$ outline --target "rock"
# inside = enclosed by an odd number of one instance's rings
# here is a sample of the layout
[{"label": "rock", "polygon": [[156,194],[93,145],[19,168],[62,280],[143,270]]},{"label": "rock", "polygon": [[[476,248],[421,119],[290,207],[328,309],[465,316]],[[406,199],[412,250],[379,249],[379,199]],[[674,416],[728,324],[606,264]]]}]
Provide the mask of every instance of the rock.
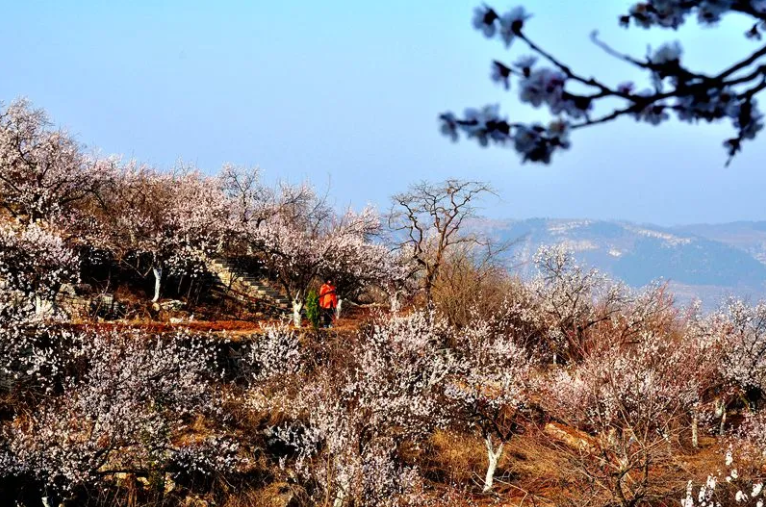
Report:
[{"label": "rock", "polygon": [[210,503],[195,495],[189,495],[184,498],[181,504],[184,507],[209,507]]},{"label": "rock", "polygon": [[127,306],[123,303],[115,299],[114,294],[108,293],[102,293],[95,296],[90,302],[89,306],[90,314],[102,319],[109,320],[124,317],[127,311]]},{"label": "rock", "polygon": [[573,428],[551,422],[545,425],[544,432],[556,440],[575,450],[581,451],[592,452],[596,451],[598,447],[594,438],[583,432]]},{"label": "rock", "polygon": [[164,490],[166,494],[171,492],[176,489],[176,484],[172,479],[170,474],[166,472],[164,480]]},{"label": "rock", "polygon": [[152,306],[155,311],[178,311],[182,309],[186,304],[185,302],[178,300],[166,300],[168,301],[155,302]]},{"label": "rock", "polygon": [[[165,473],[163,480],[164,491],[166,494],[171,492],[176,489],[176,483],[172,479],[170,473]],[[151,488],[151,482],[149,478],[144,476],[140,476],[136,478],[137,482],[141,484],[146,488]],[[128,474],[125,474],[127,478]],[[115,474],[116,476],[120,474]]]},{"label": "rock", "polygon": [[62,284],[59,290],[59,294],[66,297],[76,297],[77,293],[75,288],[73,284],[65,283],[63,284]]},{"label": "rock", "polygon": [[124,487],[131,483],[135,482],[136,479],[134,475],[124,472],[120,472],[112,474],[118,487]]}]

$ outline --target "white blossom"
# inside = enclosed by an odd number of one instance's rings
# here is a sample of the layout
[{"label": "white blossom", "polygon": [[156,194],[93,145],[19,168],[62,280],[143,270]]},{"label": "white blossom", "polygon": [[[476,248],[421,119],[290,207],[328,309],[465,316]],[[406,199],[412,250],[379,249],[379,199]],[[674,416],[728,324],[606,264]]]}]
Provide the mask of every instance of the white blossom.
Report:
[{"label": "white blossom", "polygon": [[531,14],[527,13],[523,6],[518,6],[507,13],[501,16],[499,20],[500,24],[500,37],[504,42],[506,47],[510,47],[518,32],[520,32],[525,21],[531,18]]},{"label": "white blossom", "polygon": [[500,62],[494,61],[492,64],[491,77],[492,81],[498,83],[503,84],[506,90],[510,88],[510,83],[511,69]]},{"label": "white blossom", "polygon": [[514,62],[514,66],[523,70],[526,69],[530,69],[534,66],[538,59],[538,58],[532,55],[527,55],[521,57]]},{"label": "white blossom", "polygon": [[479,6],[474,9],[474,17],[472,23],[475,29],[480,30],[488,39],[494,36],[497,30],[496,21],[498,17],[494,10],[486,6]]},{"label": "white blossom", "polygon": [[457,120],[456,116],[452,113],[448,112],[441,115],[439,119],[441,124],[440,129],[442,134],[450,138],[454,142],[458,140],[458,127]]}]

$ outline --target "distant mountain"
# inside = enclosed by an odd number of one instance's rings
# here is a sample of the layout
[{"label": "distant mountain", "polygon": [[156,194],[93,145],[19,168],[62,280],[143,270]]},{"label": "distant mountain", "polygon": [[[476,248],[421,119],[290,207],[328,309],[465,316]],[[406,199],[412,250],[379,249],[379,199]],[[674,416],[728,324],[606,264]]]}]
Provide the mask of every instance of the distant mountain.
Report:
[{"label": "distant mountain", "polygon": [[708,224],[700,224],[684,226],[673,228],[683,234],[691,234],[732,246],[750,254],[761,262],[766,263],[766,220],[757,222],[736,222],[725,224],[712,225]]},{"label": "distant mountain", "polygon": [[715,225],[700,224],[670,228],[619,221],[550,219],[535,218],[526,220],[486,221],[475,225],[498,239],[515,241],[511,254],[518,271],[525,277],[535,273],[532,257],[541,245],[564,244],[574,252],[579,262],[606,272],[634,287],[640,287],[658,279],[667,280],[680,302],[686,302],[695,297],[702,299],[707,307],[713,307],[729,295],[755,299],[766,297],[766,222],[743,222]]}]

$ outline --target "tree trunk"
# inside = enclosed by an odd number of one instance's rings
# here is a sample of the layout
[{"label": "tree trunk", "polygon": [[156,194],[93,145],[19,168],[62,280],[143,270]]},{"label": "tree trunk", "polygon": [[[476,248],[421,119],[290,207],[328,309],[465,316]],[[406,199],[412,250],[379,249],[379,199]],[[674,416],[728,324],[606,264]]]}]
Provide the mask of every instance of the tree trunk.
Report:
[{"label": "tree trunk", "polygon": [[35,294],[34,299],[35,315],[37,319],[42,320],[46,319],[50,314],[52,309],[52,305],[50,301],[43,299],[39,294]]},{"label": "tree trunk", "polygon": [[424,291],[426,298],[426,304],[429,308],[433,302],[433,298],[432,293],[434,281],[436,278],[436,268],[434,267],[427,270],[426,275],[424,279]]},{"label": "tree trunk", "polygon": [[727,411],[726,402],[722,400],[716,400],[716,415],[720,416],[719,434],[722,435],[724,434],[727,415]]},{"label": "tree trunk", "polygon": [[339,487],[335,498],[333,503],[333,507],[342,507],[344,502],[345,496],[345,491],[341,488]]},{"label": "tree trunk", "polygon": [[339,484],[333,504],[333,507],[342,507],[344,503],[347,493],[348,489],[348,485],[345,480],[341,480]]},{"label": "tree trunk", "polygon": [[335,318],[336,320],[340,318],[341,313],[341,309],[343,300],[340,298],[338,298],[337,307],[336,305],[335,312]]},{"label": "tree trunk", "polygon": [[160,297],[161,284],[162,272],[163,272],[162,267],[158,266],[154,266],[152,269],[155,279],[155,289],[154,296],[151,302],[157,302]]},{"label": "tree trunk", "polygon": [[426,303],[427,307],[431,307],[433,303],[432,286],[430,282],[428,282],[425,288]]},{"label": "tree trunk", "polygon": [[[666,441],[668,455],[673,455],[673,443],[671,439],[671,434],[669,428],[666,426],[663,431],[662,434],[663,439]],[[636,440],[639,438],[636,436],[634,430],[633,434]]]},{"label": "tree trunk", "polygon": [[295,327],[300,328],[302,323],[301,312],[303,304],[297,296],[292,303],[293,319],[293,323]]},{"label": "tree trunk", "polygon": [[390,296],[390,311],[393,313],[398,313],[400,309],[399,292],[400,291],[394,291]]},{"label": "tree trunk", "polygon": [[694,407],[692,415],[692,444],[693,448],[697,449],[699,445],[698,432],[699,420],[698,411]]},{"label": "tree trunk", "polygon": [[504,444],[501,441],[496,449],[494,448],[491,435],[488,435],[485,440],[489,463],[487,469],[483,491],[485,493],[489,492],[492,488],[494,479],[494,475],[499,462],[499,460],[502,454]]}]

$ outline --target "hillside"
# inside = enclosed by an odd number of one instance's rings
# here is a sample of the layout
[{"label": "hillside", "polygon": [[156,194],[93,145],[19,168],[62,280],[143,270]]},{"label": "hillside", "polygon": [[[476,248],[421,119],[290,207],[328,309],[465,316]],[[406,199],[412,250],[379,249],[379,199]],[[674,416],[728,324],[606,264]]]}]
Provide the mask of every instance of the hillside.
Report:
[{"label": "hillside", "polygon": [[608,273],[634,287],[641,287],[655,280],[662,279],[669,281],[679,301],[686,302],[695,297],[702,299],[706,307],[712,307],[728,296],[756,299],[766,296],[766,222],[742,222],[714,225],[689,225],[670,228],[622,221],[535,218],[524,220],[490,221],[480,224],[481,228],[501,240],[514,242],[511,252],[512,262],[523,277],[530,277],[536,272],[531,259],[541,245],[564,244],[575,253],[580,262]]},{"label": "hillside", "polygon": [[[569,253],[549,248],[534,258],[545,276],[531,284],[478,255],[460,235],[486,185],[458,180],[415,184],[394,199],[401,210],[384,221],[374,208],[339,211],[310,184],[267,186],[256,168],[225,166],[215,176],[189,165],[167,173],[144,163],[89,159],[75,140],[49,128],[44,115],[21,102],[0,120],[0,506],[37,507],[431,507],[548,506],[653,507],[712,498],[713,482],[723,484],[715,493],[716,506],[761,505],[766,435],[766,303],[751,306],[735,300],[713,314],[681,312],[661,285],[638,294],[580,267]],[[766,277],[754,233],[682,232],[615,222],[532,220],[524,222],[477,222],[478,231],[515,240],[520,273],[531,274],[529,259],[540,243],[566,243],[585,264],[597,265],[637,286],[664,274],[689,292],[762,289]]]}]

